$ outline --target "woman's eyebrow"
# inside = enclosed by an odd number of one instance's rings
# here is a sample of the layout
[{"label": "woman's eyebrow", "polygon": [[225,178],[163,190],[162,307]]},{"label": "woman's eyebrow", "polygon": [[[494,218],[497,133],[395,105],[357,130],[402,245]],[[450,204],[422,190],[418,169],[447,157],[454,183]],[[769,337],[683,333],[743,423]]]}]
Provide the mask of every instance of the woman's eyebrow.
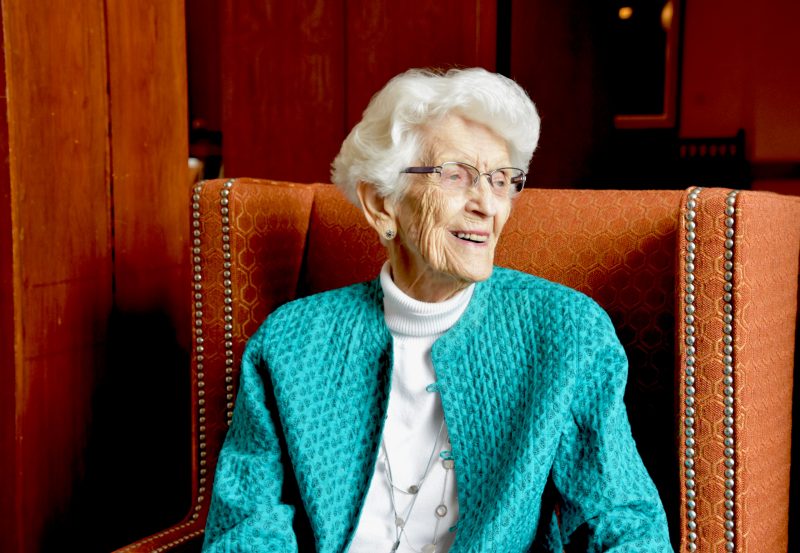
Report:
[{"label": "woman's eyebrow", "polygon": [[[467,163],[483,171],[484,169],[490,171],[499,168],[509,166],[510,162],[507,158],[503,161],[499,161],[496,163],[483,163],[483,159],[479,157],[476,159],[470,156],[466,155],[463,152],[454,156],[442,156],[438,158],[431,158],[433,159],[437,159],[441,162],[449,161],[456,162],[462,162]],[[480,167],[484,164],[484,168]]]}]

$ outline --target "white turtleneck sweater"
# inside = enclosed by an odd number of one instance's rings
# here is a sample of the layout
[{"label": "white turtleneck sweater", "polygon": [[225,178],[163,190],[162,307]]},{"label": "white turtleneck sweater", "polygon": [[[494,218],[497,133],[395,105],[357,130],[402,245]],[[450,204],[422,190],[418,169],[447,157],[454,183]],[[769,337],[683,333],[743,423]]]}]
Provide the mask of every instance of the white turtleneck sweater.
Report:
[{"label": "white turtleneck sweater", "polygon": [[[458,520],[458,504],[454,468],[446,470],[441,453],[450,450],[448,434],[439,393],[428,387],[437,380],[431,361],[431,348],[436,339],[453,326],[462,315],[472,296],[474,284],[444,302],[428,303],[413,299],[400,290],[392,280],[388,261],[382,268],[380,280],[384,295],[385,320],[393,338],[393,370],[387,417],[383,432],[383,440],[363,509],[349,553],[389,553],[397,538],[387,463],[387,453],[394,485],[405,490],[421,481],[433,453],[429,471],[417,494],[416,502],[407,516],[414,495],[394,490],[394,502],[397,512],[406,522],[397,553],[434,552],[447,552],[456,536],[449,530]],[[447,510],[436,527],[436,509],[443,504]],[[435,550],[424,547],[435,542]]]}]

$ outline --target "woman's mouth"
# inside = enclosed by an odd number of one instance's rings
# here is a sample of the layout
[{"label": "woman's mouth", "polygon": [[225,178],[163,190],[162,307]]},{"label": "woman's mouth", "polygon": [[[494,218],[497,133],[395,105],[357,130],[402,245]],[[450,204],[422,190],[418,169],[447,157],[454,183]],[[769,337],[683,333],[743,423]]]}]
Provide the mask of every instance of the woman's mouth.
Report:
[{"label": "woman's mouth", "polygon": [[488,241],[489,236],[488,233],[480,232],[473,232],[451,231],[451,234],[457,238],[464,241],[478,244],[482,244]]}]

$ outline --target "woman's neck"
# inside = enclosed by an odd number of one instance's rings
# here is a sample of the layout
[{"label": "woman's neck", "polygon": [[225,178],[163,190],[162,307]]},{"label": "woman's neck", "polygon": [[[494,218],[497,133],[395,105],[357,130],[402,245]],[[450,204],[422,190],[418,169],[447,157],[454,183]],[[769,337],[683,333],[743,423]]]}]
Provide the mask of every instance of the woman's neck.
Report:
[{"label": "woman's neck", "polygon": [[472,296],[474,285],[469,285],[446,300],[437,302],[429,302],[421,301],[405,293],[393,280],[390,270],[390,264],[386,263],[381,272],[380,281],[384,294],[384,311],[387,325],[392,333],[413,336],[428,336],[444,333],[457,322],[466,308]]}]

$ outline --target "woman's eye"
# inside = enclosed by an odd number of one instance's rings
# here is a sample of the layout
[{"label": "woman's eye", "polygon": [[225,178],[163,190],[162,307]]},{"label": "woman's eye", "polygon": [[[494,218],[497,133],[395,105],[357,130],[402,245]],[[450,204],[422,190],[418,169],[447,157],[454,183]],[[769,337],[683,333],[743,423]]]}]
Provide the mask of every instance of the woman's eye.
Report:
[{"label": "woman's eye", "polygon": [[457,171],[451,171],[443,174],[442,176],[443,180],[449,184],[459,184],[465,181],[465,175],[461,172]]}]

